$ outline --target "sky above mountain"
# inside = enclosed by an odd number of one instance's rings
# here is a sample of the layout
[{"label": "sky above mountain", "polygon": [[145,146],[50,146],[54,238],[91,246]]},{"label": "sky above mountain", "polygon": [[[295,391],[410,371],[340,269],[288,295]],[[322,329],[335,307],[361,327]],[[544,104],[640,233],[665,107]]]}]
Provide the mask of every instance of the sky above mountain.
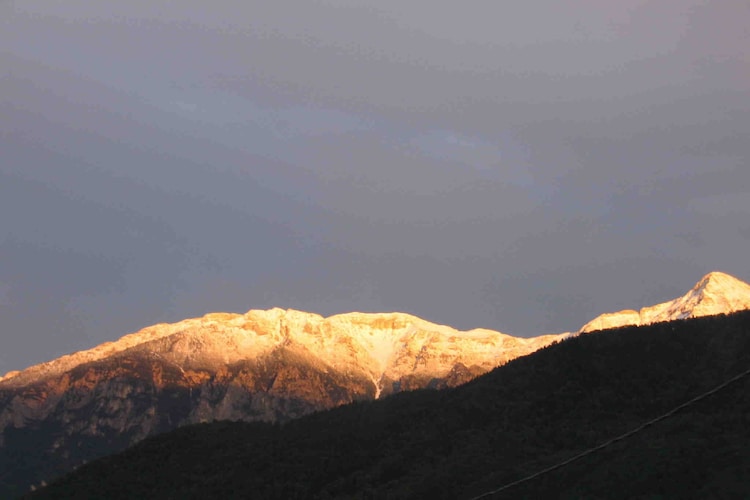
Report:
[{"label": "sky above mountain", "polygon": [[599,313],[661,302],[682,295],[704,274],[717,268],[750,282],[747,257],[750,240],[750,4],[728,0],[507,2],[163,1],[106,2],[32,0],[0,2],[0,373],[108,341],[154,323],[222,311],[241,312],[278,306],[328,315],[348,311],[402,311],[462,329],[485,327],[520,336],[575,330]]}]

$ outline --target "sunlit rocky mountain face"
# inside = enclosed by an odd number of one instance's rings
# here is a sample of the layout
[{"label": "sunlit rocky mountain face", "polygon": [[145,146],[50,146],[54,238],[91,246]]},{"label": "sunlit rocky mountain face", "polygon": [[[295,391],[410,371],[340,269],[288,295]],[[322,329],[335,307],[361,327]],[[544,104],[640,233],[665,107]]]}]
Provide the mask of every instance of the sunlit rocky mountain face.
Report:
[{"label": "sunlit rocky mountain face", "polygon": [[245,314],[216,313],[171,324],[155,325],[108,343],[0,377],[0,472],[0,497],[24,492],[33,484],[60,475],[83,462],[122,449],[142,439],[187,424],[216,420],[285,421],[315,411],[419,388],[441,388],[459,385],[508,361],[574,335],[612,327],[643,324],[724,313],[750,308],[750,286],[724,273],[710,273],[682,298],[643,309],[603,315],[586,324],[579,332],[519,338],[482,328],[463,332],[402,313],[351,313],[328,317],[292,310],[249,311]]},{"label": "sunlit rocky mountain face", "polygon": [[14,494],[101,455],[118,451],[148,436],[188,424],[215,420],[282,421],[359,400],[377,399],[393,393],[425,387],[440,388],[461,384],[507,361],[532,352],[561,338],[557,334],[526,339],[482,329],[462,332],[401,313],[366,314],[352,313],[329,317],[292,310],[275,309],[237,314],[216,313],[171,324],[154,325],[113,342],[6,375],[0,382],[0,469],[7,472],[0,480],[0,498],[3,480],[19,488]]}]

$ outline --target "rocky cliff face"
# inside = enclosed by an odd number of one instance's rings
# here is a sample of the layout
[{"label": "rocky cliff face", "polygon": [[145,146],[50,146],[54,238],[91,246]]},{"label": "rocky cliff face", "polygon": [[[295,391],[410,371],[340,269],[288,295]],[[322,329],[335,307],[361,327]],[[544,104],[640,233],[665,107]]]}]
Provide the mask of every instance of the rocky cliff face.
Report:
[{"label": "rocky cliff face", "polygon": [[600,315],[582,327],[579,333],[587,333],[593,331],[635,325],[644,325],[659,322],[713,315],[750,309],[750,285],[739,280],[727,274],[719,272],[712,272],[703,277],[686,295],[670,301],[640,309],[640,311],[628,310]]},{"label": "rocky cliff face", "polygon": [[[175,323],[152,326],[113,342],[6,375],[0,382],[0,469],[25,486],[58,474],[102,454],[117,451],[145,437],[183,425],[217,419],[281,421],[358,400],[374,399],[396,392],[428,387],[456,386],[515,357],[528,354],[562,337],[554,335],[525,339],[481,329],[463,332],[401,313],[375,314],[351,313],[326,318],[301,311],[274,309],[237,314],[216,313]],[[20,464],[15,458],[26,457]]]}]

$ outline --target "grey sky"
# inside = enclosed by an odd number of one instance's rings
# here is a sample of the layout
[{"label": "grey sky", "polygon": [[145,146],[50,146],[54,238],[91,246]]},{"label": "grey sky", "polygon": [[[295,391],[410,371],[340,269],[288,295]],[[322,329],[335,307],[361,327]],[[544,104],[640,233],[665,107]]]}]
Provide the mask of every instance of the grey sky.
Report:
[{"label": "grey sky", "polygon": [[280,306],[322,313],[399,310],[460,328],[487,327],[523,336],[576,329],[600,312],[645,305],[676,297],[710,270],[722,270],[750,282],[747,258],[750,240],[750,3],[732,0],[435,2],[347,2],[339,1],[213,2],[151,0],[122,2],[27,0],[0,4],[0,373],[113,339],[150,324],[223,311]]}]

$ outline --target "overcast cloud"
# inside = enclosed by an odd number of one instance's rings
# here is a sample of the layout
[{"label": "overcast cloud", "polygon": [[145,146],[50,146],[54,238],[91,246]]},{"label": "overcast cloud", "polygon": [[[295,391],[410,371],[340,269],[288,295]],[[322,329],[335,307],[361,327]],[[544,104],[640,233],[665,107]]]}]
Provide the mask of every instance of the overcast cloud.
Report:
[{"label": "overcast cloud", "polygon": [[102,343],[153,323],[223,311],[280,306],[322,313],[399,310],[463,329],[486,327],[521,336],[574,330],[601,312],[646,305],[680,296],[706,272],[720,269],[749,282],[750,209],[750,4],[734,0],[437,2],[299,1],[253,2],[25,0],[0,4],[0,373]]}]

